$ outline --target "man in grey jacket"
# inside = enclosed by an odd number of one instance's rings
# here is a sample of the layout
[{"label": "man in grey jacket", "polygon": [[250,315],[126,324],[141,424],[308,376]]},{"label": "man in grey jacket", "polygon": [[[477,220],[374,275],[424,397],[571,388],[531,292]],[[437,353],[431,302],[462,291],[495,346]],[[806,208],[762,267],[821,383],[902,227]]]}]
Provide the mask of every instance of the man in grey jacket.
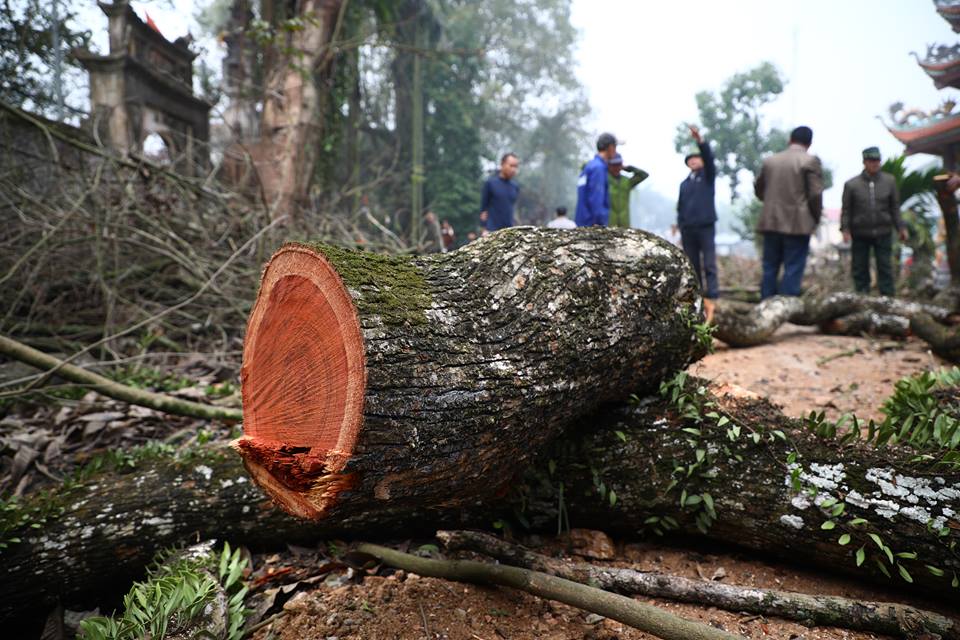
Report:
[{"label": "man in grey jacket", "polygon": [[881,171],[881,155],[878,147],[870,147],[862,151],[864,172],[845,182],[842,199],[841,229],[845,241],[851,243],[851,267],[855,290],[859,293],[870,293],[870,253],[872,248],[877,268],[877,286],[881,295],[894,296],[894,281],[891,263],[892,243],[892,232],[896,229],[902,241],[907,239],[907,233],[900,216],[900,206],[895,179],[892,175]]},{"label": "man in grey jacket", "polygon": [[[765,299],[777,294],[795,296],[799,295],[809,247],[809,241],[819,222],[822,211],[823,184],[821,163],[817,157],[808,153],[813,133],[809,127],[801,126],[791,131],[789,148],[764,160],[762,169],[755,181],[755,195],[764,203],[756,230],[763,235],[761,298]],[[779,279],[781,265],[784,275]]]}]

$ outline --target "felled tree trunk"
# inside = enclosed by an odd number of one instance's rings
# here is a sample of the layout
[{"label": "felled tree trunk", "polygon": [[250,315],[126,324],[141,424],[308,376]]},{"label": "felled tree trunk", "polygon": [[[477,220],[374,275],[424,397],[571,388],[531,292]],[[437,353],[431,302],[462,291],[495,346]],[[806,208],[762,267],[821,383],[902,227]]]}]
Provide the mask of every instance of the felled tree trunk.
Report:
[{"label": "felled tree trunk", "polygon": [[[549,461],[527,476],[524,517],[534,528],[557,527],[557,522],[627,535],[646,533],[706,535],[714,539],[798,562],[884,582],[913,583],[932,593],[960,595],[960,589],[950,586],[960,575],[960,553],[952,547],[960,537],[960,469],[917,460],[916,450],[851,443],[842,447],[835,438],[821,439],[764,400],[699,395],[696,383],[684,393],[686,418],[680,418],[660,401],[645,407],[620,406],[596,415],[544,454]],[[697,404],[703,404],[700,421],[693,417]],[[861,566],[857,565],[858,550],[863,549]]]},{"label": "felled tree trunk", "polygon": [[528,228],[504,230],[449,254],[419,258],[391,257],[318,245],[291,244],[282,248],[267,265],[245,339],[243,370],[244,437],[235,444],[255,480],[289,512],[303,518],[337,520],[384,509],[458,507],[502,493],[534,453],[566,425],[605,402],[623,399],[633,390],[648,390],[702,352],[692,325],[699,317],[699,294],[689,263],[678,249],[647,233],[629,230],[585,229],[569,232]]},{"label": "felled tree trunk", "polygon": [[[875,561],[883,561],[900,585],[899,571],[869,536],[873,532],[894,553],[917,552],[917,559],[897,558],[920,589],[942,596],[952,594],[950,583],[960,564],[950,546],[959,536],[960,472],[942,473],[903,450],[839,445],[834,441],[820,441],[764,402],[728,402],[731,421],[721,427],[681,421],[659,401],[639,407],[610,407],[586,417],[553,448],[545,448],[541,460],[523,477],[519,465],[511,493],[468,508],[414,509],[391,504],[347,518],[312,523],[282,513],[249,479],[238,458],[221,450],[198,450],[178,461],[162,455],[140,461],[125,473],[100,473],[67,490],[30,499],[4,516],[4,539],[9,545],[0,555],[0,623],[43,612],[58,600],[72,606],[93,605],[104,593],[124,592],[158,551],[190,540],[212,538],[263,549],[333,537],[391,538],[433,534],[437,527],[481,527],[517,516],[537,531],[556,531],[561,504],[570,523],[629,536],[682,533],[697,536],[710,497],[711,522],[705,533],[711,538],[836,572],[888,582]],[[828,496],[846,501],[843,517],[830,517],[814,504]],[[792,467],[786,460],[796,450],[801,492],[791,486]],[[864,546],[864,566],[856,567],[856,551]],[[705,462],[685,476],[700,452]],[[822,492],[814,499],[803,490],[820,486]],[[843,532],[852,536],[847,546],[837,544]],[[739,436],[732,440],[726,430],[739,426]],[[820,529],[828,519],[837,523],[833,530]],[[853,517],[862,517],[868,522],[854,525]],[[788,441],[772,434],[781,428]],[[945,574],[933,576],[926,564]],[[683,430],[699,428],[700,436]]]},{"label": "felled tree trunk", "polygon": [[951,317],[950,309],[938,306],[905,301],[894,298],[865,296],[860,294],[840,292],[821,297],[797,297],[775,296],[755,305],[724,299],[718,304],[714,319],[716,327],[715,337],[733,347],[755,346],[769,341],[774,332],[786,322],[802,325],[817,326],[825,333],[844,335],[857,335],[864,332],[901,337],[909,336],[911,319],[922,313],[942,323]]}]

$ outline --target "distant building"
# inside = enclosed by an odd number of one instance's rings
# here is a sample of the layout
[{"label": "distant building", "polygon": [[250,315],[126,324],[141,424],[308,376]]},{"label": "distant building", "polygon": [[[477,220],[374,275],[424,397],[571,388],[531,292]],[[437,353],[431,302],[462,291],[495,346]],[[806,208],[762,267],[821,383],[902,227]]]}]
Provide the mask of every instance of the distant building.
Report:
[{"label": "distant building", "polygon": [[91,120],[105,141],[122,153],[142,152],[146,140],[155,135],[163,140],[168,157],[181,160],[180,170],[186,173],[208,164],[209,114],[212,105],[192,93],[193,74],[192,63],[197,54],[191,51],[189,37],[168,41],[153,24],[143,23],[130,6],[128,0],[117,0],[111,4],[100,2],[99,6],[109,19],[109,54],[102,55],[79,49],[73,53],[90,75]]}]

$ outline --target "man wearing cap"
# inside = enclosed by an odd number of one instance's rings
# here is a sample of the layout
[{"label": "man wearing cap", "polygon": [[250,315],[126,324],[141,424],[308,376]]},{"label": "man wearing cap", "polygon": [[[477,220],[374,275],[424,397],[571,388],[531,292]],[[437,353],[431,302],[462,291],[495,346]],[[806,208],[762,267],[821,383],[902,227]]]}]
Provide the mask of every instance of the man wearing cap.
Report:
[{"label": "man wearing cap", "polygon": [[878,147],[870,147],[862,151],[864,171],[845,183],[842,198],[841,229],[845,241],[851,243],[851,267],[855,290],[859,293],[870,293],[870,253],[872,248],[877,270],[877,286],[881,295],[893,296],[895,292],[893,273],[891,264],[892,242],[892,232],[896,229],[902,241],[907,239],[907,231],[901,219],[899,199],[894,176],[880,170],[881,156]]},{"label": "man wearing cap", "polygon": [[512,180],[518,171],[519,161],[517,156],[510,151],[502,156],[499,171],[483,184],[480,220],[488,232],[514,226],[514,206],[518,197],[519,189],[518,185]]},{"label": "man wearing cap", "polygon": [[[716,170],[714,158],[709,143],[704,141],[697,127],[689,126],[690,132],[698,148],[685,155],[685,163],[691,172],[680,186],[677,209],[678,214],[676,227],[680,230],[682,247],[692,263],[703,293],[706,322],[712,321],[715,301],[718,296],[718,285],[715,244],[715,224],[717,220],[715,205],[715,186]],[[704,288],[704,274],[706,282]]]},{"label": "man wearing cap", "polygon": [[[755,230],[763,235],[761,298],[765,299],[775,295],[799,296],[809,248],[810,237],[818,225],[822,212],[823,181],[821,164],[818,158],[808,152],[814,134],[809,127],[799,126],[791,132],[789,145],[787,149],[764,159],[762,168],[754,183],[755,194],[764,204]],[[780,280],[780,267],[783,266],[783,274]]]},{"label": "man wearing cap", "polygon": [[611,133],[604,133],[599,136],[596,144],[597,154],[584,167],[580,174],[577,184],[577,203],[575,215],[575,221],[578,227],[599,225],[606,226],[609,220],[610,204],[607,163],[616,154],[617,140]]},{"label": "man wearing cap", "polygon": [[[648,177],[648,173],[631,165],[624,167],[622,156],[617,152],[610,159],[608,163],[608,187],[610,203],[609,225],[613,227],[630,228],[630,216],[629,202],[631,190]],[[629,177],[622,176],[622,172],[630,173]]]}]

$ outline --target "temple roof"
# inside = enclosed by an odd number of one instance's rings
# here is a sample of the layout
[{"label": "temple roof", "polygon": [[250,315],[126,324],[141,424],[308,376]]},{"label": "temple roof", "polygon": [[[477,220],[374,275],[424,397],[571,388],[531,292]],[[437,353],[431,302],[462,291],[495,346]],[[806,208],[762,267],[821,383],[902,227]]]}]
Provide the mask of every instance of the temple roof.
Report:
[{"label": "temple roof", "polygon": [[952,46],[940,45],[929,45],[926,56],[922,59],[914,54],[917,58],[919,66],[934,80],[935,86],[939,89],[947,87],[960,88],[960,43]]},{"label": "temple roof", "polygon": [[944,113],[924,114],[917,110],[913,110],[904,121],[886,125],[891,134],[906,146],[905,154],[926,153],[936,155],[945,155],[949,146],[960,143],[960,113]]},{"label": "temple roof", "polygon": [[937,12],[949,23],[955,32],[960,33],[960,0],[934,0]]}]

